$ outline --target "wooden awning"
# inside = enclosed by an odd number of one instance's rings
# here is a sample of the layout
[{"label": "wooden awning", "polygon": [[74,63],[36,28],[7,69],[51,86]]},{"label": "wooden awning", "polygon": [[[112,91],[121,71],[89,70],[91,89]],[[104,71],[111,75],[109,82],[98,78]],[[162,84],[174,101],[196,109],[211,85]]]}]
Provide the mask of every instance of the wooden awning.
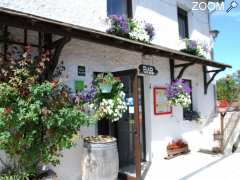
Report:
[{"label": "wooden awning", "polygon": [[[175,50],[157,45],[143,43],[136,41],[109,34],[99,31],[72,24],[62,22],[38,16],[21,12],[16,11],[4,8],[0,8],[0,25],[12,26],[24,29],[28,29],[46,33],[50,33],[62,36],[68,39],[72,37],[97,43],[111,46],[123,49],[140,52],[144,54],[155,55],[168,58],[170,63],[170,70],[171,80],[180,79],[187,68],[192,65],[196,64],[200,64],[203,68],[204,86],[204,91],[206,95],[207,89],[209,85],[213,80],[217,74],[227,68],[231,68],[232,66],[227,64],[221,63],[211,60],[202,58],[188,54]],[[180,73],[175,77],[175,68],[181,68]],[[187,63],[179,64],[175,64],[175,60],[185,61]],[[215,68],[215,70],[208,71],[206,66],[210,66]],[[207,73],[214,73],[208,81]]]},{"label": "wooden awning", "polygon": [[30,29],[44,32],[56,34],[64,36],[68,35],[75,38],[84,39],[89,41],[93,41],[99,43],[117,47],[129,50],[132,50],[142,52],[146,54],[152,54],[170,58],[171,59],[175,59],[214,67],[219,68],[227,68],[225,67],[231,68],[231,65],[216,62],[212,60],[209,60],[177,51],[172,49],[167,48],[157,45],[147,44],[136,41],[131,40],[102,32],[95,30],[71,24],[61,22],[25,13],[2,8],[0,8],[0,24]]}]

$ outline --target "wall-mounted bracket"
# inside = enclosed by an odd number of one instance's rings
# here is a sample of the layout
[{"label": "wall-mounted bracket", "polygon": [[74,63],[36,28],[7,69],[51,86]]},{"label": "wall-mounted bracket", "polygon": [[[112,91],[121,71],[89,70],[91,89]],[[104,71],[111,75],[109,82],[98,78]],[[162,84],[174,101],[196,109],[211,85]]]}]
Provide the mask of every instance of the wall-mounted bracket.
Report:
[{"label": "wall-mounted bracket", "polygon": [[[168,60],[170,61],[170,71],[171,81],[177,80],[182,78],[183,75],[186,69],[190,66],[194,65],[194,63],[190,62],[189,63],[175,64],[175,60],[173,59]],[[175,69],[177,68],[181,68],[180,72],[179,73],[175,79]]]},{"label": "wall-mounted bracket", "polygon": [[[203,71],[204,85],[204,94],[207,94],[207,90],[209,86],[216,76],[216,75],[222,71],[223,71],[227,68],[224,68],[226,67],[214,70],[209,70],[208,72],[207,67],[206,65],[201,66],[203,67]],[[212,77],[211,77],[208,81],[207,76],[209,73],[213,73]]]},{"label": "wall-mounted bracket", "polygon": [[70,41],[71,37],[70,36],[66,36],[62,38],[61,39],[56,41],[57,42],[53,42],[54,46],[55,49],[53,54],[52,57],[52,62],[48,70],[48,79],[50,79],[58,63],[60,55],[64,46]]}]

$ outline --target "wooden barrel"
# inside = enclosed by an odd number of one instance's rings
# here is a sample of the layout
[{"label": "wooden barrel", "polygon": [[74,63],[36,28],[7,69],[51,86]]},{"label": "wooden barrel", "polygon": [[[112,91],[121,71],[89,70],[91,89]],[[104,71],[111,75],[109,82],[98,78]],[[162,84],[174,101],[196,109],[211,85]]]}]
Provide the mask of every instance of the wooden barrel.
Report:
[{"label": "wooden barrel", "polygon": [[116,139],[113,139],[111,142],[103,143],[90,142],[84,141],[84,150],[81,165],[82,180],[117,180],[118,173],[119,167],[119,160],[117,146]]}]

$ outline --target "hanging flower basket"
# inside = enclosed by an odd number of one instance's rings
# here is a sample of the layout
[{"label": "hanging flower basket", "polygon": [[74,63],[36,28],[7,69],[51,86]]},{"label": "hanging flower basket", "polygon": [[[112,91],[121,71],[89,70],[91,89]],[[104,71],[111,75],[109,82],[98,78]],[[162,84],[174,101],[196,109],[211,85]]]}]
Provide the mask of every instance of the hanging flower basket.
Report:
[{"label": "hanging flower basket", "polygon": [[169,84],[166,90],[166,94],[169,102],[172,106],[179,106],[188,108],[191,103],[191,98],[190,94],[192,90],[191,89],[189,85],[183,80],[175,80],[177,81],[173,81],[170,85]]},{"label": "hanging flower basket", "polygon": [[99,87],[102,93],[110,93],[112,90],[112,84],[100,83],[99,82]]},{"label": "hanging flower basket", "polygon": [[94,101],[94,105],[93,107],[96,112],[96,116],[99,120],[103,119],[107,119],[113,122],[118,121],[121,117],[122,119],[122,115],[127,109],[127,105],[125,101],[125,96],[123,83],[121,82],[119,78],[115,78],[112,73],[104,74],[103,73],[98,75],[96,79],[94,81],[94,85],[96,86],[97,90]]}]

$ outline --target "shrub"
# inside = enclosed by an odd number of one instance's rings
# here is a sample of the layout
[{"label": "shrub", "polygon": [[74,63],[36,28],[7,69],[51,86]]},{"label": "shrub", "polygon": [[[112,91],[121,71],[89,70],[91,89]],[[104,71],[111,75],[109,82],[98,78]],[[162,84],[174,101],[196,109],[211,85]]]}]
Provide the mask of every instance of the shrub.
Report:
[{"label": "shrub", "polygon": [[[69,88],[62,83],[55,80],[51,82],[43,79],[43,74],[47,62],[52,60],[46,54],[37,61],[32,59],[31,56],[30,51],[27,51],[19,61],[14,60],[5,62],[4,66],[1,67],[0,80],[0,149],[6,152],[10,160],[9,166],[18,172],[25,172],[32,175],[37,175],[39,166],[42,164],[48,164],[57,165],[59,162],[60,152],[61,150],[70,148],[74,145],[73,138],[78,135],[79,130],[81,126],[90,124],[94,122],[94,119],[85,113],[80,106],[76,106],[69,96]],[[10,179],[15,176],[9,176]]]}]

